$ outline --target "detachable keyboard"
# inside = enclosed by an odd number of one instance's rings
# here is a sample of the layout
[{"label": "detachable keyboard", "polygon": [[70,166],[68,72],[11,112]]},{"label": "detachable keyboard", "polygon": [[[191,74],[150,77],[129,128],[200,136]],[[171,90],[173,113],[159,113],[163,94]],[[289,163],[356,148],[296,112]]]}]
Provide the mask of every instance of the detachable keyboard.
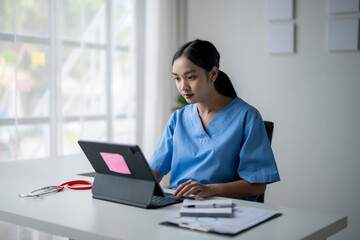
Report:
[{"label": "detachable keyboard", "polygon": [[165,206],[175,204],[180,203],[186,198],[177,198],[172,194],[168,193],[164,193],[165,195],[165,197],[158,196],[154,196],[152,197],[152,201],[150,207],[151,208],[157,208]]}]

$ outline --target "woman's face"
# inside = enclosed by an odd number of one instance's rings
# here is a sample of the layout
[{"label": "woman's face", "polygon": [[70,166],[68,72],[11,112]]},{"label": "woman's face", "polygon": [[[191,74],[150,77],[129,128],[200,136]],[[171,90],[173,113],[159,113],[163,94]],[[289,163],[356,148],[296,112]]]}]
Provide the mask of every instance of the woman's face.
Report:
[{"label": "woman's face", "polygon": [[182,56],[175,60],[173,64],[173,74],[176,84],[178,90],[181,95],[186,99],[189,104],[194,103],[207,101],[210,97],[210,93],[211,94],[214,87],[213,83],[216,79],[217,73],[217,68],[215,67],[209,72],[193,63],[184,56]]}]

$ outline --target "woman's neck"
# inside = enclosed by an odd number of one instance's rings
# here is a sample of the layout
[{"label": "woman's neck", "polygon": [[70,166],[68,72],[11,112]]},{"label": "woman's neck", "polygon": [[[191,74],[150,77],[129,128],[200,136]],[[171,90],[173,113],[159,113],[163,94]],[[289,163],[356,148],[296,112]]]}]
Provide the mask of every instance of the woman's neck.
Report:
[{"label": "woman's neck", "polygon": [[217,92],[207,99],[209,100],[202,102],[198,102],[197,105],[198,111],[200,115],[206,115],[213,114],[218,112],[229,103],[233,100],[232,99],[220,94]]},{"label": "woman's neck", "polygon": [[204,102],[198,102],[197,105],[198,113],[204,129],[206,131],[207,126],[208,126],[217,113],[229,103],[233,100],[232,99],[224,96],[218,93],[217,93],[208,98],[208,100]]}]

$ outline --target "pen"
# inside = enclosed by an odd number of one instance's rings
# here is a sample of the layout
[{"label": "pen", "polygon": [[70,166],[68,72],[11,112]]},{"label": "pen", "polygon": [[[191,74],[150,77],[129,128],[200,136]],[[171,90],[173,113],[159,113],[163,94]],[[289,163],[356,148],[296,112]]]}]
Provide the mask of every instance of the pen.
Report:
[{"label": "pen", "polygon": [[207,228],[199,226],[193,226],[185,223],[181,223],[177,225],[180,227],[185,228],[193,230],[196,230],[204,232],[209,232],[212,230],[209,228]]},{"label": "pen", "polygon": [[232,207],[232,204],[217,204],[213,203],[215,204],[206,204],[190,205],[184,205],[184,207],[191,208],[221,208]]}]

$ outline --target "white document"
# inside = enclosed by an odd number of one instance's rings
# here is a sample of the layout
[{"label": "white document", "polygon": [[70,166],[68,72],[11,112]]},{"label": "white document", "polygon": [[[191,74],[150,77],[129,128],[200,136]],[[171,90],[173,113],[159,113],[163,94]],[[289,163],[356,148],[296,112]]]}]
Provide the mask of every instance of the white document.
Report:
[{"label": "white document", "polygon": [[329,0],[329,11],[331,14],[346,13],[354,13],[359,11],[359,0]]},{"label": "white document", "polygon": [[267,10],[268,20],[288,20],[293,19],[293,14],[294,10],[293,5],[293,0],[268,0],[267,3]]},{"label": "white document", "polygon": [[268,27],[268,52],[271,54],[283,54],[294,53],[295,51],[295,27],[294,23],[271,23]]},{"label": "white document", "polygon": [[264,209],[245,207],[236,207],[232,210],[234,211],[234,216],[229,218],[211,217],[179,217],[166,222],[178,226],[201,231],[221,233],[224,234],[236,234],[260,223],[278,214],[278,211]]},{"label": "white document", "polygon": [[359,33],[359,22],[358,18],[347,18],[345,19],[329,19],[328,42],[328,51],[358,51]]}]

